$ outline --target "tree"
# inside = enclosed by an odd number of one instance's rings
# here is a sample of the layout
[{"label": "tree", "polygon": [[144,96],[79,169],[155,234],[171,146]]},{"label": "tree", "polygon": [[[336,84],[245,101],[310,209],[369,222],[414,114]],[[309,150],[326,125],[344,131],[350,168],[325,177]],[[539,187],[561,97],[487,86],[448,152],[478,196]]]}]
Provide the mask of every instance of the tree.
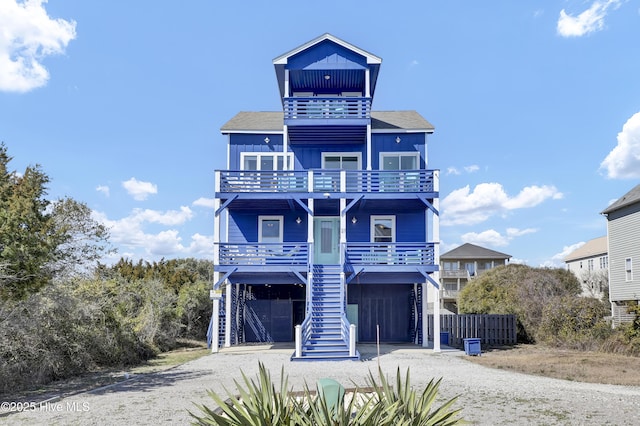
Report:
[{"label": "tree", "polygon": [[50,281],[55,275],[97,259],[101,254],[108,250],[108,233],[105,227],[99,224],[91,218],[91,213],[87,206],[68,198],[62,199],[52,203],[47,199],[47,186],[50,180],[39,165],[28,166],[22,174],[9,170],[9,164],[12,159],[8,154],[6,145],[0,142],[0,298],[9,299],[21,299],[39,290]]},{"label": "tree", "polygon": [[45,270],[49,255],[55,247],[56,243],[55,231],[50,216],[46,211],[49,202],[45,199],[46,189],[49,179],[39,166],[29,166],[22,175],[8,170],[8,165],[12,158],[8,156],[6,146],[0,143],[0,263],[3,267],[3,278],[0,284],[0,296],[21,298],[45,285],[49,277]]},{"label": "tree", "polygon": [[569,271],[558,268],[533,268],[528,266],[512,264],[496,268],[484,273],[478,278],[470,282],[461,292],[459,299],[459,309],[461,313],[515,314],[517,318],[518,330],[518,340],[524,342],[536,342],[545,307],[551,304],[562,303],[561,299],[568,296],[577,297],[580,293],[580,284],[576,277]]},{"label": "tree", "polygon": [[52,205],[51,214],[55,230],[58,237],[57,245],[53,253],[49,266],[55,276],[67,276],[76,272],[82,272],[89,266],[94,264],[104,256],[115,251],[109,244],[109,232],[106,226],[93,219],[91,209],[85,204],[66,197],[55,201]]}]

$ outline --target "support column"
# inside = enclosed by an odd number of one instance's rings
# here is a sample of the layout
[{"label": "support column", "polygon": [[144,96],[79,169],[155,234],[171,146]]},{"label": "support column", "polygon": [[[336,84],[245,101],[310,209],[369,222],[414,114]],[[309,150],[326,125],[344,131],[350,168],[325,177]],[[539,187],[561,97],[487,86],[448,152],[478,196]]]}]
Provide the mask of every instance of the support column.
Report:
[{"label": "support column", "polygon": [[224,347],[231,347],[231,329],[233,325],[233,318],[234,316],[232,312],[232,284],[227,280],[225,288],[225,292],[226,296],[225,301],[225,311],[226,315],[225,320],[226,320],[225,333],[225,340]]},{"label": "support column", "polygon": [[439,291],[435,291],[434,294],[435,299],[433,304],[434,308],[434,325],[433,348],[433,352],[441,352],[440,337],[441,328],[440,325],[440,295]]},{"label": "support column", "polygon": [[429,290],[429,282],[424,282],[420,284],[422,287],[422,301],[421,305],[422,317],[422,347],[428,347],[428,306],[429,296],[428,298]]},{"label": "support column", "polygon": [[[441,293],[443,290],[439,270],[432,274],[432,278],[438,283],[440,288],[437,288],[435,292],[434,309],[434,352],[441,352],[440,343],[440,303]],[[440,265],[440,243],[439,214],[433,214],[433,241],[437,244],[434,244],[434,265]],[[434,170],[433,183],[435,192],[439,192],[439,170]],[[433,206],[435,210],[439,212],[439,198],[433,198]]]},{"label": "support column", "polygon": [[[215,290],[210,290],[210,296],[212,300],[212,314],[211,353],[217,353],[219,349],[219,331],[220,309],[220,304],[221,294]],[[215,275],[220,273],[214,273],[214,278]]]}]

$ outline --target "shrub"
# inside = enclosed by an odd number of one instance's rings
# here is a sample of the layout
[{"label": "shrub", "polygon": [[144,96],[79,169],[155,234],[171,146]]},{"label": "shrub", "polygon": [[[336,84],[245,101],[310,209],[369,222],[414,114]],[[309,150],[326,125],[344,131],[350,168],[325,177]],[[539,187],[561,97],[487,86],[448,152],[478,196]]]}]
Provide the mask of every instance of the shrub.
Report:
[{"label": "shrub", "polygon": [[543,317],[543,311],[546,306],[559,303],[559,299],[566,296],[577,296],[580,291],[580,283],[572,273],[563,269],[543,268],[533,268],[523,265],[511,264],[492,269],[484,273],[478,278],[468,283],[460,294],[458,305],[460,313],[495,314],[516,314],[518,341],[525,343],[534,343]]},{"label": "shrub", "polygon": [[536,338],[540,342],[573,349],[586,350],[598,350],[601,345],[612,333],[611,327],[604,319],[607,312],[605,305],[600,301],[594,298],[587,298],[568,296],[559,299],[554,303],[549,305],[544,309],[541,323]]}]

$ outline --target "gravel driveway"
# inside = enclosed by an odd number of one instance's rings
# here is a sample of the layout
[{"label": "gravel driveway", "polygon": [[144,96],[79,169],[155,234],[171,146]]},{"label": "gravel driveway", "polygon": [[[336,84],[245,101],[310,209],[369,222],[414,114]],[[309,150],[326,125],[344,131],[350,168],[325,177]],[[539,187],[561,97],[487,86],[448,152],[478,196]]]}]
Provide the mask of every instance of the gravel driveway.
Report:
[{"label": "gravel driveway", "polygon": [[290,384],[296,390],[300,390],[306,381],[313,390],[317,379],[328,377],[335,379],[348,388],[354,383],[364,385],[369,371],[377,371],[378,362],[386,374],[394,378],[398,365],[403,373],[410,367],[411,383],[420,389],[432,378],[444,377],[439,389],[442,401],[460,394],[456,407],[463,407],[462,416],[476,425],[637,425],[640,412],[640,387],[589,384],[532,376],[484,367],[467,361],[463,352],[446,349],[439,353],[413,346],[383,346],[378,359],[376,346],[359,345],[362,361],[320,362],[290,362],[293,348],[240,347],[230,348],[163,372],[126,378],[119,384],[44,403],[40,401],[31,410],[0,417],[0,424],[36,425],[142,425],[162,423],[178,425],[191,423],[187,408],[199,414],[194,402],[213,405],[206,395],[207,388],[224,394],[223,385],[235,392],[234,378],[240,379],[240,368],[252,379],[257,375],[259,360],[268,368],[275,383],[279,383],[280,370],[283,365]]}]

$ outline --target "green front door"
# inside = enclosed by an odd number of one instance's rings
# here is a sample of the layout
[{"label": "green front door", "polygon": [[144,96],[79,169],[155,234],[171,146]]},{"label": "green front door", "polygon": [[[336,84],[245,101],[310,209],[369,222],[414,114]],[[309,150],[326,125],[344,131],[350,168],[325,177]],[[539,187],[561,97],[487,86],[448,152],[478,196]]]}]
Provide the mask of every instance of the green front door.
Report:
[{"label": "green front door", "polygon": [[336,217],[316,217],[314,220],[314,262],[317,264],[339,264],[340,260],[339,237],[340,219]]}]

